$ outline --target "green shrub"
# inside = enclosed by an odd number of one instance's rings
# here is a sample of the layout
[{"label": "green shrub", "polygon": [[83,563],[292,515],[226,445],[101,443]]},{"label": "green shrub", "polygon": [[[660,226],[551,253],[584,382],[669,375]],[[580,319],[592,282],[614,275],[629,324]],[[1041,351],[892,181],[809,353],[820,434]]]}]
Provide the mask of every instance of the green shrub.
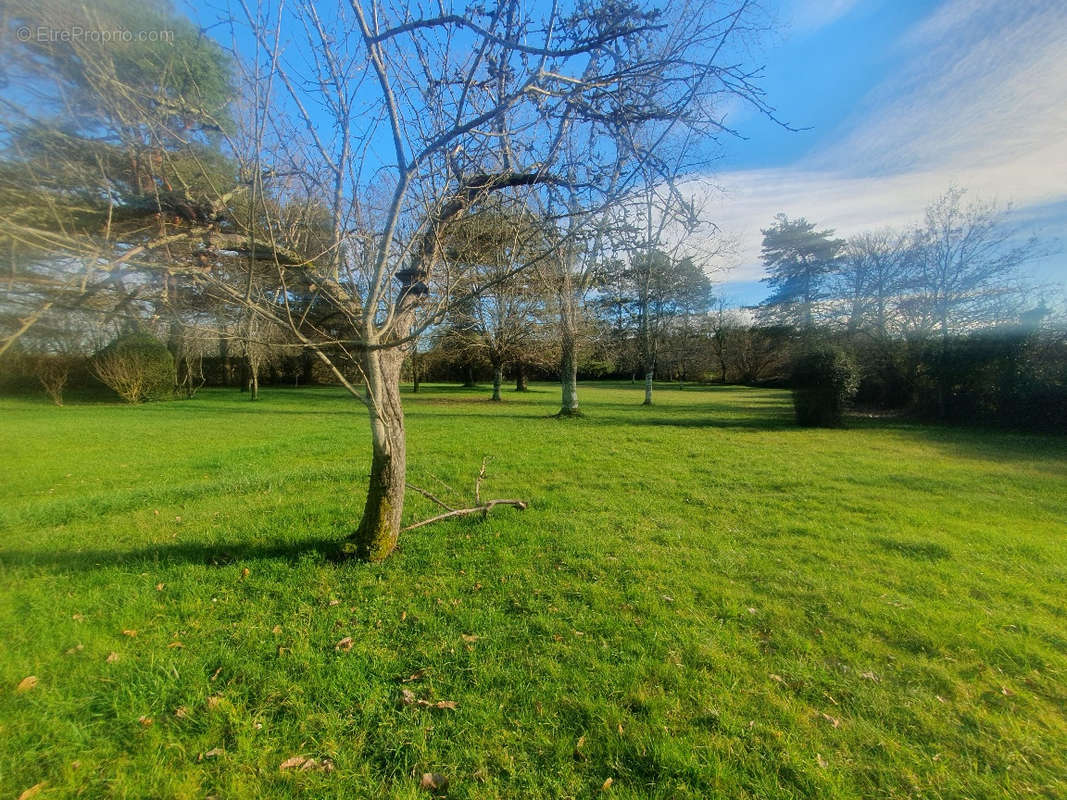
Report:
[{"label": "green shrub", "polygon": [[840,426],[845,405],[858,389],[858,373],[851,359],[839,348],[827,346],[816,346],[804,352],[794,360],[791,381],[794,406],[798,423],[807,427],[833,427]]},{"label": "green shrub", "polygon": [[95,355],[92,362],[93,372],[101,381],[129,403],[138,403],[148,400],[160,400],[172,397],[176,380],[176,371],[173,356],[162,342],[149,334],[134,333],[120,336]]}]

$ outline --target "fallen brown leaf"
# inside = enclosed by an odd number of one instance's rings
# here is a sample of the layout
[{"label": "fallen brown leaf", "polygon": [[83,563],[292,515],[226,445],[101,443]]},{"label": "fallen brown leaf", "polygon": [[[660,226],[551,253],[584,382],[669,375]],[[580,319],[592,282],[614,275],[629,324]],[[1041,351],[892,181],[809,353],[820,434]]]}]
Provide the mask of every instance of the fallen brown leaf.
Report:
[{"label": "fallen brown leaf", "polygon": [[250,573],[250,569],[246,567],[242,569],[241,576],[242,578],[246,578],[249,577]]},{"label": "fallen brown leaf", "polygon": [[282,626],[280,624],[276,624],[272,629],[272,633],[276,635],[281,634],[282,630]]},{"label": "fallen brown leaf", "polygon": [[175,717],[181,719],[185,719],[189,717],[188,709],[184,706],[180,706],[175,709],[174,713]]},{"label": "fallen brown leaf", "polygon": [[169,649],[182,648],[184,647],[183,643],[179,641],[174,641],[167,645]]},{"label": "fallen brown leaf", "polygon": [[828,762],[819,754],[817,752],[816,756],[816,760],[820,768],[825,768],[828,766]]},{"label": "fallen brown leaf", "polygon": [[335,768],[332,760],[328,758],[324,758],[320,761],[312,757],[298,756],[294,756],[282,762],[279,767],[280,771],[294,770],[303,772],[310,771],[332,772]]},{"label": "fallen brown leaf", "polygon": [[42,781],[25,790],[19,795],[18,800],[29,800],[37,795],[45,786],[47,782],[46,781]]},{"label": "fallen brown leaf", "polygon": [[212,710],[217,709],[221,702],[223,698],[219,695],[214,695],[208,697],[206,701],[208,709]]},{"label": "fallen brown leaf", "polygon": [[585,757],[581,750],[586,740],[585,735],[580,736],[575,745],[573,753],[573,757],[577,760],[584,760]]},{"label": "fallen brown leaf", "polygon": [[601,787],[600,791],[604,792],[605,791],[609,790],[615,780],[611,776],[604,781]]},{"label": "fallen brown leaf", "polygon": [[67,650],[66,653],[68,655],[72,655],[84,650],[84,645],[79,643],[75,646]]},{"label": "fallen brown leaf", "polygon": [[446,700],[442,700],[432,704],[432,707],[439,709],[446,710],[456,710],[458,706],[455,701]]},{"label": "fallen brown leaf", "polygon": [[38,682],[38,678],[34,675],[30,675],[21,680],[17,686],[16,691],[21,692],[25,692],[30,690],[37,686]]},{"label": "fallen brown leaf", "polygon": [[834,717],[823,712],[821,712],[821,717],[832,724],[835,729],[840,726],[840,721]]},{"label": "fallen brown leaf", "polygon": [[425,677],[427,670],[425,669],[420,669],[406,677],[401,679],[401,683],[408,683],[418,681]]},{"label": "fallen brown leaf", "polygon": [[351,650],[354,645],[354,640],[351,636],[342,638],[335,646],[335,650],[342,652],[347,652]]},{"label": "fallen brown leaf", "polygon": [[449,782],[447,777],[439,773],[424,773],[419,784],[420,788],[432,792],[442,792],[446,790]]},{"label": "fallen brown leaf", "polygon": [[416,700],[414,693],[409,689],[405,688],[401,690],[401,703],[404,705],[411,705],[415,704]]},{"label": "fallen brown leaf", "polygon": [[872,671],[862,672],[861,675],[862,678],[870,680],[874,682],[878,682],[879,678]]},{"label": "fallen brown leaf", "polygon": [[225,752],[222,748],[216,747],[204,753],[202,753],[198,759],[198,761],[215,758],[222,756]]},{"label": "fallen brown leaf", "polygon": [[157,591],[161,591],[165,588],[165,584],[161,582],[156,584],[156,587],[155,587]]},{"label": "fallen brown leaf", "polygon": [[465,634],[461,634],[462,640],[467,643],[471,643],[475,642],[479,639],[478,635]]},{"label": "fallen brown leaf", "polygon": [[111,651],[106,658],[106,663],[112,663],[116,662],[119,658],[118,652]]},{"label": "fallen brown leaf", "polygon": [[143,715],[138,718],[138,722],[144,727],[150,727],[153,723],[153,719],[147,715]]},{"label": "fallen brown leaf", "polygon": [[126,636],[131,638],[136,637],[138,633],[136,629],[127,629],[122,631],[122,634]]}]

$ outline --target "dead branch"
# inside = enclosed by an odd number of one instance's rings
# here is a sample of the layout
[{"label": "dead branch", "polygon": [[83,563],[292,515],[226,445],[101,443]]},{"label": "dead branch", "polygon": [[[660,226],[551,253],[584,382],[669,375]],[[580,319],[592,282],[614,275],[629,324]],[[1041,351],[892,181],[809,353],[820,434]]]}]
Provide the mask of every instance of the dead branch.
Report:
[{"label": "dead branch", "polygon": [[496,506],[510,506],[524,511],[528,506],[527,502],[516,499],[492,499],[483,503],[480,496],[481,483],[485,479],[488,457],[483,457],[479,473],[476,479],[474,492],[475,498],[475,505],[467,508],[453,508],[429,492],[409,483],[405,485],[446,510],[446,512],[401,528],[402,532],[449,519],[472,515],[481,513],[484,518]]},{"label": "dead branch", "polygon": [[438,498],[426,490],[425,490],[410,483],[406,483],[406,487],[420,494],[448,511],[456,511],[454,507],[448,505]]},{"label": "dead branch", "polygon": [[483,457],[479,474],[476,480],[475,487],[475,500],[476,504],[481,503],[480,494],[480,486],[482,481],[485,477],[487,458],[489,457]]},{"label": "dead branch", "polygon": [[481,513],[485,516],[494,507],[498,505],[508,505],[524,511],[528,506],[525,501],[514,499],[493,499],[482,505],[469,508],[458,509],[418,522],[401,528],[401,532],[412,530],[433,523],[453,518]]}]

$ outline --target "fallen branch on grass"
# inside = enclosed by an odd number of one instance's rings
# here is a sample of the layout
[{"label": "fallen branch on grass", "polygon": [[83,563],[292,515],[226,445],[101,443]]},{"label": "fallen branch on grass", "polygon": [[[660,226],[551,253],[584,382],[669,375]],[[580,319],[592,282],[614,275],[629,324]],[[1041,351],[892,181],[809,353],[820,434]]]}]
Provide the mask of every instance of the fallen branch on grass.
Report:
[{"label": "fallen branch on grass", "polygon": [[426,490],[408,483],[407,488],[415,491],[437,505],[445,509],[445,513],[417,522],[402,528],[402,532],[449,519],[472,515],[481,513],[484,518],[496,506],[510,506],[524,511],[528,506],[527,502],[516,499],[494,499],[482,502],[481,497],[481,484],[485,478],[487,458],[483,458],[480,470],[475,482],[474,494],[475,498],[475,505],[467,508],[456,508],[446,503]]}]

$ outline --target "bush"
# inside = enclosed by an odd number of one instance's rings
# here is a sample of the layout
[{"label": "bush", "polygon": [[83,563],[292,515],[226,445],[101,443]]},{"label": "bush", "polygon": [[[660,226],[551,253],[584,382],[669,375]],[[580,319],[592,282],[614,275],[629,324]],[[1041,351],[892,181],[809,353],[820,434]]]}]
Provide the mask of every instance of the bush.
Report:
[{"label": "bush", "polygon": [[798,423],[807,427],[833,427],[840,426],[845,405],[858,389],[858,373],[851,359],[841,349],[828,346],[817,346],[806,351],[796,358],[793,364],[791,379],[794,406]]},{"label": "bush", "polygon": [[176,379],[175,363],[172,355],[162,342],[149,334],[135,333],[121,336],[94,356],[92,364],[93,372],[101,381],[129,403],[138,403],[148,400],[160,400],[172,397]]},{"label": "bush", "polygon": [[63,392],[67,385],[69,377],[77,362],[75,358],[62,354],[56,355],[42,354],[33,359],[32,368],[42,387],[56,406],[63,406]]}]

